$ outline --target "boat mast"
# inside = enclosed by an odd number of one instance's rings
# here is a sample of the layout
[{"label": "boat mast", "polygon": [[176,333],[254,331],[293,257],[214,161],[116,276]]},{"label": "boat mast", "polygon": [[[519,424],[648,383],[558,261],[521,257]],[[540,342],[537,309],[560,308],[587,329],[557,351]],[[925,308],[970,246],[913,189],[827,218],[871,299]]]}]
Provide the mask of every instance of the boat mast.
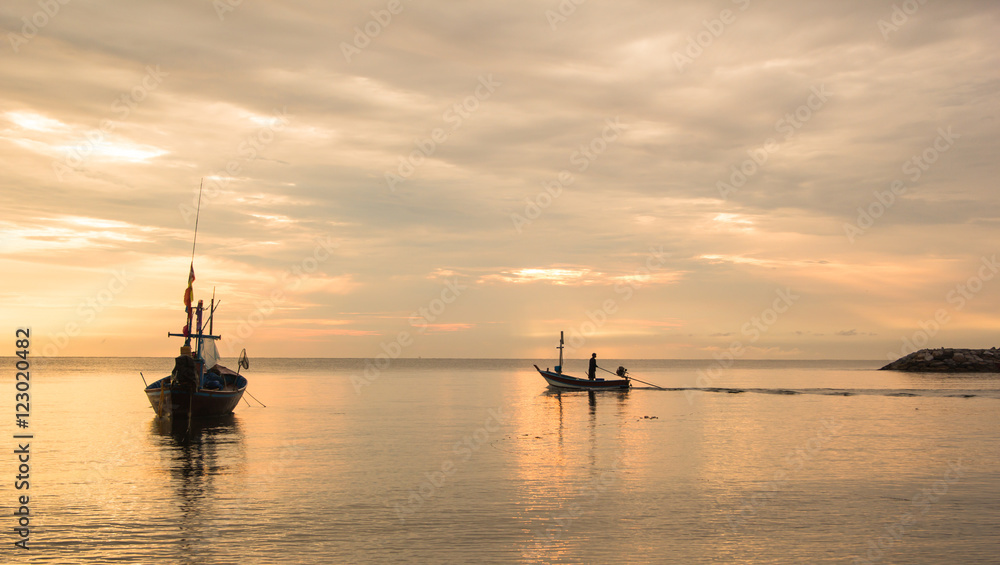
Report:
[{"label": "boat mast", "polygon": [[[189,280],[193,272],[193,263],[195,255],[198,227],[200,216],[200,207],[203,190],[203,179],[202,177],[199,192],[199,196],[196,214],[196,220],[193,239],[192,250],[189,274]],[[187,315],[188,313],[187,323],[188,333],[190,333],[192,318],[192,312],[190,307],[188,307]],[[186,335],[185,346],[190,347],[190,337]],[[189,288],[192,283],[191,279],[189,281]],[[198,332],[200,335],[201,331],[199,327]],[[193,299],[193,295],[189,298]]]},{"label": "boat mast", "polygon": [[192,255],[191,262],[193,266],[193,263],[195,253],[198,225],[200,217],[200,206],[203,189],[203,178],[201,181],[199,192],[199,196],[196,214],[196,221],[192,249]]},{"label": "boat mast", "polygon": [[[208,319],[204,319],[205,311],[204,300],[199,300],[196,306],[192,305],[188,307],[188,322],[183,333],[167,333],[168,337],[185,337],[185,344],[181,354],[190,355],[204,363],[203,348],[205,339],[218,340],[222,337],[213,333],[214,311],[222,301],[215,301],[215,291],[213,287],[213,294],[211,304],[208,310]],[[196,217],[195,236],[195,243],[192,248],[191,274],[193,275],[193,264],[198,222]],[[185,295],[185,304],[191,304],[192,293]],[[195,349],[193,352],[190,346],[192,337],[196,339]],[[194,279],[189,274],[189,291]],[[204,374],[206,367],[202,366],[199,381]],[[198,208],[200,213],[201,192],[200,190]],[[191,325],[196,322],[196,326]],[[199,387],[203,385],[199,382]],[[208,332],[204,333],[207,328]]]},{"label": "boat mast", "polygon": [[204,309],[203,300],[199,300],[197,306],[196,330],[198,338],[196,351],[197,357],[202,357],[203,339],[203,313]]},{"label": "boat mast", "polygon": [[215,307],[216,309],[215,300],[215,287],[213,287],[213,293],[210,305],[208,323],[208,333],[211,334],[213,333],[213,326]]},{"label": "boat mast", "polygon": [[200,389],[203,385],[204,387],[203,379],[206,367],[204,366],[205,362],[203,354],[204,339],[203,328],[203,311],[204,309],[203,300],[199,300],[197,307],[197,334],[198,338],[197,345],[197,352],[195,358],[200,366],[198,377],[199,380],[198,385]]},{"label": "boat mast", "polygon": [[563,334],[562,330],[560,333],[560,345],[556,348],[559,349],[559,364],[555,368],[557,373],[562,373],[563,357],[564,341]]}]

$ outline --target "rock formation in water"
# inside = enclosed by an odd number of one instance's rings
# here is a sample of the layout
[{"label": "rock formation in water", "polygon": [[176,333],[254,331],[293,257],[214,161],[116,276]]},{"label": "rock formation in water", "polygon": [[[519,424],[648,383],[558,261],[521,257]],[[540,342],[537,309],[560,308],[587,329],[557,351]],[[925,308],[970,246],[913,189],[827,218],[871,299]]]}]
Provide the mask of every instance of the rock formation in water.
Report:
[{"label": "rock formation in water", "polygon": [[1000,372],[1000,351],[995,348],[989,349],[924,349],[910,354],[884,366],[880,370],[892,370],[914,372],[940,372],[959,373]]}]

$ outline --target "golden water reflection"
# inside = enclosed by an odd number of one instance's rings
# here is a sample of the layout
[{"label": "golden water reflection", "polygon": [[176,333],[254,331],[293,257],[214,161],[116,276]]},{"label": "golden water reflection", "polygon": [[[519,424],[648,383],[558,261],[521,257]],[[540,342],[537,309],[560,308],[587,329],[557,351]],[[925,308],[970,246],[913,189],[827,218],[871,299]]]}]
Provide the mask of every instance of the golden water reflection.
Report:
[{"label": "golden water reflection", "polygon": [[221,511],[214,507],[219,504],[219,494],[233,490],[231,484],[220,489],[217,481],[244,475],[246,465],[246,451],[244,434],[237,416],[231,414],[223,417],[192,421],[190,430],[187,422],[173,422],[168,419],[153,418],[149,430],[152,440],[158,443],[163,455],[163,465],[157,470],[158,480],[170,486],[174,503],[179,515],[177,524],[180,534],[176,539],[177,546],[184,556],[195,550],[204,540],[206,529]]},{"label": "golden water reflection", "polygon": [[519,412],[514,427],[513,442],[512,482],[517,485],[518,517],[529,539],[520,556],[527,562],[555,562],[567,556],[569,544],[581,528],[577,520],[584,519],[591,505],[614,503],[615,491],[623,486],[616,474],[628,452],[634,451],[636,436],[627,424],[634,419],[629,391],[562,391],[537,385],[523,390],[533,390],[534,394],[521,400],[531,408]]}]

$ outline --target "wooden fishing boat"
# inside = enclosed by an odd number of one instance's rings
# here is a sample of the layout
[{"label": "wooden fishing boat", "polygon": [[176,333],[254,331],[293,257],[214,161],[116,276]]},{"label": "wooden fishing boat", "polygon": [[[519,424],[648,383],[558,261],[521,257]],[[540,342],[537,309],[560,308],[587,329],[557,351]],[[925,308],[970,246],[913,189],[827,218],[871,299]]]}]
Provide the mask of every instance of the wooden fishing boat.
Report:
[{"label": "wooden fishing boat", "polygon": [[[159,418],[172,418],[175,422],[187,420],[189,429],[192,418],[215,417],[231,414],[242,398],[247,386],[247,380],[238,370],[250,368],[245,349],[241,352],[236,373],[219,364],[219,354],[214,342],[222,337],[212,333],[214,314],[217,307],[214,292],[208,311],[207,323],[203,324],[205,309],[203,301],[199,300],[196,307],[192,307],[194,272],[193,266],[198,224],[196,219],[195,232],[190,271],[184,298],[187,321],[182,333],[168,333],[168,337],[183,337],[185,341],[175,362],[175,366],[170,375],[146,385],[145,392],[153,409]],[[200,194],[198,212],[200,216]],[[192,322],[196,323],[192,332]]]},{"label": "wooden fishing boat", "polygon": [[601,378],[597,378],[593,380],[582,378],[574,377],[553,371],[540,369],[536,364],[536,369],[551,387],[565,389],[588,390],[602,390],[629,389],[631,385],[629,378],[608,380]]},{"label": "wooden fishing boat", "polygon": [[617,374],[621,379],[609,379],[597,378],[593,379],[573,377],[562,372],[564,343],[563,332],[561,332],[559,349],[559,363],[554,370],[540,369],[537,365],[533,365],[546,381],[550,387],[562,389],[587,390],[604,390],[629,389],[631,385],[630,379],[624,367],[619,367]]},{"label": "wooden fishing boat", "polygon": [[197,389],[192,398],[190,389],[181,388],[171,383],[171,377],[166,377],[150,384],[146,389],[146,393],[154,410],[159,417],[172,419],[179,422],[187,419],[190,412],[192,418],[220,417],[231,414],[241,399],[247,383],[245,378],[241,376],[226,383],[224,390]]},{"label": "wooden fishing boat", "polygon": [[[245,377],[218,363],[218,353],[213,341],[222,337],[211,334],[211,330],[206,334],[199,330],[196,334],[167,334],[172,337],[184,337],[197,340],[197,348],[193,351],[189,344],[181,347],[181,354],[175,360],[175,367],[171,374],[148,385],[145,390],[150,403],[158,417],[172,419],[179,422],[195,418],[216,417],[231,414],[242,398],[248,383]],[[249,364],[244,350],[240,357],[239,368],[248,368]],[[199,300],[197,316],[201,317],[203,305]]]}]

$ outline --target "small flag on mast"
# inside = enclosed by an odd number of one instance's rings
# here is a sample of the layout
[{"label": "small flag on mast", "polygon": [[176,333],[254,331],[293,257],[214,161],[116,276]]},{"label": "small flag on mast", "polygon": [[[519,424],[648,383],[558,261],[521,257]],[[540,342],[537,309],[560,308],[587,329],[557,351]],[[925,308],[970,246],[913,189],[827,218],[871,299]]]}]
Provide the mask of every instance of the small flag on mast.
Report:
[{"label": "small flag on mast", "polygon": [[188,285],[185,291],[184,298],[185,310],[188,316],[188,323],[184,326],[183,335],[187,338],[190,334],[190,329],[192,313],[193,283],[195,279],[195,274],[193,268],[193,261],[191,264],[189,276]]}]

